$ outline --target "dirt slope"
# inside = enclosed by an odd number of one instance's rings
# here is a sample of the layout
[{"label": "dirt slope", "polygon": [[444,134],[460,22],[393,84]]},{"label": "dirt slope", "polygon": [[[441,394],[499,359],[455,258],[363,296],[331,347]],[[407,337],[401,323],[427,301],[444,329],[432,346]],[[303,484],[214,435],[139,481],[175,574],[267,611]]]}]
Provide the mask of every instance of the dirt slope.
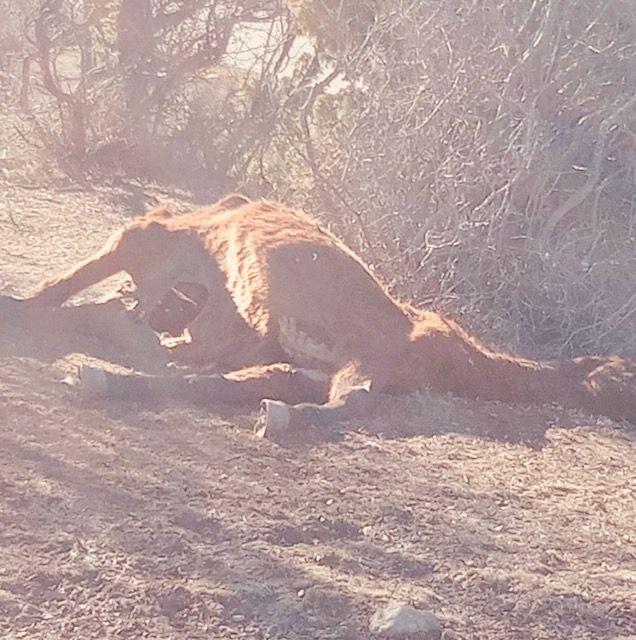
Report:
[{"label": "dirt slope", "polygon": [[[379,415],[352,424],[342,439],[284,448],[251,436],[252,414],[219,406],[213,412],[187,407],[88,403],[61,382],[82,356],[51,360],[26,347],[0,321],[0,637],[37,639],[142,638],[362,639],[373,607],[393,597],[432,610],[441,620],[447,638],[529,639],[619,639],[636,638],[636,471],[634,431],[553,407],[529,408],[420,396],[388,401]],[[24,294],[41,276],[90,252],[121,222],[124,208],[116,192],[43,192],[12,187],[0,201],[0,289]]]}]

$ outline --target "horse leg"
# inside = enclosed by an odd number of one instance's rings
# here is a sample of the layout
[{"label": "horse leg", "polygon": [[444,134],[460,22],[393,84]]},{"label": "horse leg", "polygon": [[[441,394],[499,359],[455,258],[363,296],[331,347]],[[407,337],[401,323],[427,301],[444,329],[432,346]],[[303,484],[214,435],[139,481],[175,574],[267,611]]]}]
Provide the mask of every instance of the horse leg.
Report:
[{"label": "horse leg", "polygon": [[260,413],[255,432],[261,437],[273,439],[283,439],[285,434],[302,432],[310,428],[327,427],[336,423],[369,413],[378,401],[379,393],[383,388],[386,381],[385,367],[380,359],[377,364],[363,364],[357,361],[351,362],[336,372],[331,379],[328,400],[323,404],[307,401],[295,405],[269,398],[262,400]]},{"label": "horse leg", "polygon": [[135,373],[114,373],[92,366],[82,366],[80,370],[80,390],[88,396],[119,400],[137,400],[172,399],[202,405],[219,402],[237,405],[250,404],[256,406],[264,397],[271,397],[284,402],[293,404],[305,400],[323,402],[328,398],[329,384],[328,376],[316,371],[295,368],[283,362],[271,365],[252,367],[222,375],[217,374],[207,375],[200,374],[180,375],[154,375]]}]

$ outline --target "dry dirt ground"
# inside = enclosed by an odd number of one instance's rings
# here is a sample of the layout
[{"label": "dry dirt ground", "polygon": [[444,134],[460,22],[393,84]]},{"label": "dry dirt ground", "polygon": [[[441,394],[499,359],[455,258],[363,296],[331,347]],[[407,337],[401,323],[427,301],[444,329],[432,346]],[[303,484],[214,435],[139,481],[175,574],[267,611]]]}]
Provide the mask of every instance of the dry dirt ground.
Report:
[{"label": "dry dirt ground", "polygon": [[[253,437],[254,413],[220,406],[206,410],[184,406],[88,402],[61,382],[81,356],[54,357],[23,341],[0,321],[0,638],[83,640],[109,638],[197,639],[363,639],[374,607],[394,598],[435,612],[447,639],[636,639],[636,475],[634,430],[556,407],[517,407],[419,395],[389,400],[373,418],[352,422],[340,438],[284,447]],[[24,295],[39,279],[94,249],[127,215],[125,191],[61,191],[30,189],[0,184],[0,291]]]}]

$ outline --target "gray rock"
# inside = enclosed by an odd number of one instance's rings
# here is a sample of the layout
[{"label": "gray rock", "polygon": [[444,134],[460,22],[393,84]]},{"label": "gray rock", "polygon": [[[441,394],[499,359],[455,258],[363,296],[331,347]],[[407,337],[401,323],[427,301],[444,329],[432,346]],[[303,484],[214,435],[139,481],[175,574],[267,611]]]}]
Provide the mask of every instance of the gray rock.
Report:
[{"label": "gray rock", "polygon": [[441,628],[439,622],[431,612],[418,610],[408,605],[397,602],[390,602],[377,610],[370,619],[369,629],[373,634],[391,638],[409,637],[413,640],[438,640],[441,636]]}]

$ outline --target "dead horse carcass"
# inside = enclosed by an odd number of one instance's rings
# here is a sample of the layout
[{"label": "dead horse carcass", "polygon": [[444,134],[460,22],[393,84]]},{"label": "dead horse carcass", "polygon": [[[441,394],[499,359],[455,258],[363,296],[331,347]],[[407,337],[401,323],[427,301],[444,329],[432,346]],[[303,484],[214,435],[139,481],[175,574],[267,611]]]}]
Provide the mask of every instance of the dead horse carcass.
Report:
[{"label": "dead horse carcass", "polygon": [[534,361],[490,349],[450,319],[394,299],[352,250],[309,216],[278,203],[232,195],[207,208],[176,216],[160,207],[126,225],[96,253],[68,271],[43,283],[31,297],[19,303],[32,319],[59,308],[70,296],[120,271],[128,272],[136,286],[136,319],[99,321],[100,311],[93,309],[82,321],[80,311],[66,313],[73,326],[107,340],[121,340],[127,325],[138,334],[141,321],[147,336],[162,331],[189,336],[189,340],[171,349],[170,358],[198,367],[215,367],[216,375],[111,374],[95,368],[83,370],[84,386],[110,397],[172,396],[199,402],[222,400],[234,402],[261,401],[260,432],[269,435],[344,420],[370,410],[380,393],[401,394],[423,389],[471,398],[527,403],[553,402],[636,423],[636,365],[621,357],[582,357],[561,361]]}]

